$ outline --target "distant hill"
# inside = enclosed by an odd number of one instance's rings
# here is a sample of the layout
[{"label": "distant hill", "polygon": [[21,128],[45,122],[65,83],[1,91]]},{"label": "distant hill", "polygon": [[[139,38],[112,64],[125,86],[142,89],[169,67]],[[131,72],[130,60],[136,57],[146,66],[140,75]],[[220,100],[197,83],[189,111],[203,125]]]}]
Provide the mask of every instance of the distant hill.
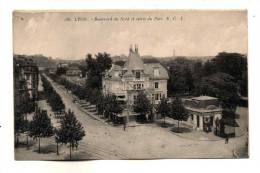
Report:
[{"label": "distant hill", "polygon": [[[60,58],[54,59],[50,58],[52,57],[47,57],[43,55],[22,55],[33,60],[38,66],[43,67],[55,67],[59,64],[61,63],[72,64],[83,64],[85,63],[85,59],[75,60],[68,60]],[[177,58],[183,58],[191,60],[199,60],[203,62],[205,62],[210,59],[214,58],[214,56],[186,56],[166,57],[156,57],[149,55],[143,55],[145,56],[141,56],[141,57],[145,63],[159,63],[166,64],[171,61]],[[122,54],[123,55],[116,55],[111,57],[112,60],[115,64],[115,62],[119,62],[119,64],[122,64],[127,61],[128,57],[127,56]]]},{"label": "distant hill", "polygon": [[16,55],[18,54],[14,55],[14,58],[17,57],[29,59],[33,59],[31,60],[37,64],[37,66],[42,67],[55,67],[56,65],[56,61],[50,57],[46,57],[42,55]]},{"label": "distant hill", "polygon": [[[171,61],[178,58],[184,58],[189,60],[193,60],[197,61],[198,60],[202,62],[206,62],[206,61],[211,59],[215,57],[213,56],[184,56],[168,57],[156,57],[149,55],[145,55],[140,57],[143,59],[144,63],[161,63],[166,64]],[[122,55],[120,56],[115,56],[111,57],[113,62],[117,62],[119,61],[126,62],[128,57],[126,55]]]},{"label": "distant hill", "polygon": [[126,61],[128,57],[125,55],[119,55],[121,56],[117,55],[116,56],[112,56],[111,58],[113,62],[120,61]]}]

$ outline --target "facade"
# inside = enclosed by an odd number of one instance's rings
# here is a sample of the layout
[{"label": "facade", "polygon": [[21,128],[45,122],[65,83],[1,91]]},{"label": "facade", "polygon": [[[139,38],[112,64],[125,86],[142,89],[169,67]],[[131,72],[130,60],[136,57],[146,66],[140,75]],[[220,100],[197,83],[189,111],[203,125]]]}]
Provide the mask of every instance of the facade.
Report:
[{"label": "facade", "polygon": [[[38,86],[39,70],[37,65],[30,59],[18,57],[14,59],[15,71],[15,85],[18,86],[18,92],[28,91],[30,98],[30,99],[34,100],[34,101],[38,99]],[[25,83],[25,85],[22,85],[22,83]]]},{"label": "facade", "polygon": [[47,68],[49,74],[56,74],[57,70],[57,67],[51,67]]},{"label": "facade", "polygon": [[200,96],[198,97],[194,97],[189,99],[185,99],[184,101],[184,105],[186,109],[190,115],[188,121],[193,127],[193,129],[199,130],[207,132],[215,132],[220,130],[218,124],[218,123],[222,118],[222,109],[221,107],[218,99],[213,97],[205,96]]},{"label": "facade", "polygon": [[72,66],[74,67],[69,67],[67,71],[66,70],[66,75],[69,76],[77,76],[81,77],[82,75],[81,70],[77,67],[76,67]]},{"label": "facade", "polygon": [[213,132],[215,135],[223,137],[234,137],[235,135],[235,128],[240,126],[236,122],[235,118],[233,118],[229,115],[223,116],[223,110],[218,99],[213,97],[205,96],[198,96],[200,97],[196,97],[189,99],[185,99],[184,101],[184,105],[186,109],[190,115],[188,120],[187,123],[193,126],[193,129],[208,132]]},{"label": "facade", "polygon": [[65,68],[69,67],[69,64],[67,63],[60,63],[59,62],[58,67],[62,67]]},{"label": "facade", "polygon": [[111,68],[105,75],[102,81],[103,94],[112,94],[116,95],[118,99],[126,102],[130,110],[138,94],[138,92],[143,91],[151,101],[154,104],[158,104],[162,97],[167,97],[167,81],[169,78],[167,70],[159,63],[144,63],[139,54],[137,44],[133,50],[132,46],[129,50],[128,58],[124,66],[120,66],[113,64]]}]

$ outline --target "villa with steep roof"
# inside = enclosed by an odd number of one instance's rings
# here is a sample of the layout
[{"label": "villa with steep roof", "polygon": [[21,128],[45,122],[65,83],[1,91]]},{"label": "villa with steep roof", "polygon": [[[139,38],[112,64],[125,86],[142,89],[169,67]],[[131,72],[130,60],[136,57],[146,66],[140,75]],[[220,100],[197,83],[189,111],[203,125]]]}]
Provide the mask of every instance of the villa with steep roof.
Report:
[{"label": "villa with steep roof", "polygon": [[102,81],[103,89],[103,94],[113,94],[117,96],[118,100],[124,101],[129,105],[133,105],[134,101],[137,96],[139,91],[143,91],[151,101],[154,104],[158,104],[162,97],[167,97],[167,81],[169,78],[167,70],[159,63],[144,63],[140,56],[137,45],[135,45],[135,48],[130,47],[127,61],[124,66],[120,66],[113,64],[111,68],[105,75]]}]

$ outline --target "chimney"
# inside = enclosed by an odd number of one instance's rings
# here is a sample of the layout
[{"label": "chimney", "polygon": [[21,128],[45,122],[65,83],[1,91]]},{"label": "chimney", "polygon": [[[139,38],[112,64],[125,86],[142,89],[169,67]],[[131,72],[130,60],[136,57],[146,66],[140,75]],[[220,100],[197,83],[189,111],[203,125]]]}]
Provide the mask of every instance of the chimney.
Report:
[{"label": "chimney", "polygon": [[139,45],[135,44],[135,53],[138,53],[138,46]]},{"label": "chimney", "polygon": [[132,52],[133,52],[132,44],[131,43],[129,51]]}]

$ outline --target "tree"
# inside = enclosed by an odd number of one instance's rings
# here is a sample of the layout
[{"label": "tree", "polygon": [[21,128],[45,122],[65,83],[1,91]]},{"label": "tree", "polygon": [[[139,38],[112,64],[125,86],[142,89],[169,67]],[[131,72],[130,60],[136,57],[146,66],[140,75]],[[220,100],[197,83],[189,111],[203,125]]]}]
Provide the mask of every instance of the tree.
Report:
[{"label": "tree", "polygon": [[211,75],[217,72],[218,71],[216,65],[216,63],[215,62],[211,60],[207,60],[204,64],[202,71],[202,75],[203,77]]},{"label": "tree", "polygon": [[50,105],[52,109],[52,111],[57,112],[62,112],[65,108],[65,106],[59,94],[54,89],[52,85],[47,79],[44,75],[41,75],[42,83],[43,83],[44,93],[47,99],[47,101]]},{"label": "tree", "polygon": [[37,138],[38,138],[39,144],[39,148],[38,152],[40,153],[41,152],[40,147],[40,139],[44,137],[49,137],[53,135],[53,126],[52,126],[50,118],[48,116],[47,111],[39,109],[34,113],[33,119],[30,124],[30,129],[29,133],[30,137]]},{"label": "tree", "polygon": [[237,53],[233,53],[221,52],[212,60],[216,65],[216,69],[217,68],[219,72],[225,73],[230,75],[233,76],[236,81],[241,80],[243,72],[247,70],[247,59],[246,55],[241,54]]},{"label": "tree", "polygon": [[196,63],[196,62],[182,57],[178,57],[180,58],[177,58],[168,62],[169,72],[169,80],[168,85],[169,95],[184,95],[189,94],[193,91],[194,87],[193,81],[192,70]]},{"label": "tree", "polygon": [[99,69],[101,72],[102,73],[111,68],[112,66],[112,60],[110,56],[111,55],[105,52],[103,53],[99,53],[96,55],[94,56],[96,56],[96,60],[98,64]]},{"label": "tree", "polygon": [[151,112],[152,106],[149,99],[147,97],[145,93],[143,92],[139,92],[139,94],[137,96],[135,101],[134,102],[133,106],[134,112],[139,113],[140,118],[136,117],[142,121],[146,121],[146,114],[150,112]]},{"label": "tree", "polygon": [[113,121],[115,124],[116,116],[117,114],[122,113],[123,109],[122,103],[119,103],[119,102],[116,97],[117,96],[113,95],[107,94],[109,95],[105,95],[102,100],[102,103],[98,104],[100,109],[103,109],[104,114],[107,119],[108,117],[108,119]]},{"label": "tree", "polygon": [[170,114],[173,119],[178,121],[178,133],[179,131],[179,121],[187,121],[188,117],[189,117],[187,112],[182,103],[181,99],[177,97],[171,104]]},{"label": "tree", "polygon": [[99,96],[98,94],[96,107],[99,115],[103,115],[105,107],[105,96],[101,93]]},{"label": "tree", "polygon": [[196,83],[196,95],[207,95],[218,98],[220,99],[222,107],[225,108],[231,109],[235,109],[238,103],[239,99],[238,92],[238,88],[234,78],[230,75],[225,73],[215,73],[215,74],[205,77],[201,78],[201,80]]},{"label": "tree", "polygon": [[243,71],[241,80],[237,81],[239,82],[240,89],[240,92],[242,96],[248,96],[248,71],[246,70],[244,71]]},{"label": "tree", "polygon": [[191,71],[189,68],[186,68],[184,74],[186,89],[186,90],[189,94],[193,92],[192,91],[194,90],[194,83]]},{"label": "tree", "polygon": [[77,148],[78,144],[78,141],[83,140],[81,139],[85,136],[85,132],[82,125],[81,124],[76,118],[73,112],[69,109],[67,113],[66,111],[65,114],[61,121],[61,125],[60,128],[56,134],[57,136],[57,141],[65,144],[69,144],[70,154],[70,160],[71,158],[71,151],[72,147],[76,146]]},{"label": "tree", "polygon": [[56,128],[55,127],[54,131],[56,146],[56,154],[59,155],[59,143],[63,142],[62,141],[62,135],[60,134],[62,134],[60,129]]},{"label": "tree", "polygon": [[166,116],[168,116],[170,112],[170,108],[167,102],[167,99],[164,97],[163,97],[160,102],[157,108],[157,113],[161,114],[161,115],[164,119],[164,128],[165,126],[165,120]]},{"label": "tree", "polygon": [[[33,100],[30,97],[26,83],[26,81],[24,80],[15,80],[15,96],[14,109],[15,131],[15,145],[17,146],[19,143],[19,137],[21,133],[23,133],[27,132],[29,127],[28,125],[27,114],[33,112],[34,110],[35,104]],[[27,150],[28,148],[28,133],[26,138],[27,144]]]},{"label": "tree", "polygon": [[218,72],[225,73],[231,75],[234,79],[235,83],[238,85],[239,89],[239,93],[244,96],[247,96],[247,86],[248,82],[247,75],[247,56],[242,54],[237,53],[233,53],[221,52],[211,61],[213,61],[215,65]]},{"label": "tree", "polygon": [[65,75],[67,71],[67,68],[65,67],[58,67],[56,73],[56,75],[61,76],[61,75]]},{"label": "tree", "polygon": [[27,130],[28,124],[28,120],[25,119],[23,115],[16,112],[15,115],[15,145],[17,146],[19,143],[19,135],[22,133],[26,132],[28,129]]},{"label": "tree", "polygon": [[127,61],[119,60],[117,61],[115,61],[114,64],[119,66],[123,67],[126,62]]},{"label": "tree", "polygon": [[97,53],[99,54],[95,55],[96,59],[92,58],[92,54],[88,54],[86,59],[87,79],[86,84],[91,88],[96,88],[100,89],[102,86],[102,78],[104,74],[105,71],[111,68],[112,64],[112,60],[110,57],[110,55],[105,52],[103,53]]}]

